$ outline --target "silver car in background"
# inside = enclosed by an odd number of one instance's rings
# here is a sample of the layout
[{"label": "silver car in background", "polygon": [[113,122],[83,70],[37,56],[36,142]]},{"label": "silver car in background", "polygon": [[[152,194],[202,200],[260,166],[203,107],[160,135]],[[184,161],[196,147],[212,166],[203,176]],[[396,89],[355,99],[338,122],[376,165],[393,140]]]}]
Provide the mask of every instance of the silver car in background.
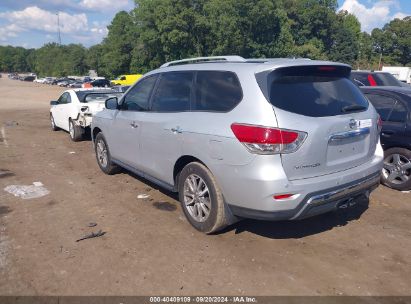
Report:
[{"label": "silver car in background", "polygon": [[344,64],[303,59],[246,59],[236,56],[223,56],[189,59],[167,63],[158,69],[148,73],[125,93],[121,99],[113,98],[106,100],[106,108],[95,116],[92,123],[92,133],[98,164],[105,173],[112,174],[121,166],[167,189],[177,192],[187,219],[198,231],[213,233],[242,218],[273,220],[291,220],[300,219],[354,205],[358,196],[367,196],[378,186],[382,167],[383,153],[379,140],[379,116],[359,90],[349,79],[351,68]]}]

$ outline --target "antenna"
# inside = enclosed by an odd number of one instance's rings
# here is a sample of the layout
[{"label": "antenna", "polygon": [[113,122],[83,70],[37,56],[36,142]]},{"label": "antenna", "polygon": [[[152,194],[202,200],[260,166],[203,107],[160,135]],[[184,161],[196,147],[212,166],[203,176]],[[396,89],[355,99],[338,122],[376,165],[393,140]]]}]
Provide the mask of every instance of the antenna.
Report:
[{"label": "antenna", "polygon": [[57,17],[57,27],[58,31],[57,29],[58,39],[58,44],[61,45],[61,39],[60,28],[59,13],[59,12],[56,13]]}]

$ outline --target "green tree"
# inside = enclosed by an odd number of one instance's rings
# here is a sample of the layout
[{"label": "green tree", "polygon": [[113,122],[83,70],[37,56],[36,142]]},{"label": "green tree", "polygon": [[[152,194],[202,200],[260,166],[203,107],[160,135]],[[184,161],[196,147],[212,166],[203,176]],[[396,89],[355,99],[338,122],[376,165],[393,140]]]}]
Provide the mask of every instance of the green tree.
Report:
[{"label": "green tree", "polygon": [[136,42],[136,35],[135,37],[136,26],[133,19],[130,14],[124,11],[121,11],[115,15],[114,19],[108,27],[108,35],[104,40],[101,46],[102,48],[102,53],[101,62],[99,62],[99,72],[105,76],[110,77],[114,77],[126,73],[130,70],[131,55]]}]

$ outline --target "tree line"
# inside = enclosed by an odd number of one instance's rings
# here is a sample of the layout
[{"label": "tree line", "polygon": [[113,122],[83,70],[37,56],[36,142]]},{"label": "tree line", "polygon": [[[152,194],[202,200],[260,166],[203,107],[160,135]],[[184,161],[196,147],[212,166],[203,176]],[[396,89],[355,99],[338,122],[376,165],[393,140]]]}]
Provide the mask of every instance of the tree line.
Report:
[{"label": "tree line", "polygon": [[337,61],[351,64],[353,68],[378,69],[380,63],[391,65],[411,66],[411,17],[396,19],[388,23],[381,29],[376,28],[369,34],[361,31],[361,25],[355,16],[346,12],[337,12],[337,0],[136,0],[136,7],[130,12],[122,11],[116,14],[108,28],[108,35],[101,43],[88,48],[79,44],[59,45],[55,43],[49,43],[38,49],[25,49],[20,47],[0,46],[0,70],[7,72],[31,71],[41,76],[85,75],[89,69],[97,70],[98,74],[111,78],[126,73],[144,73],[168,61],[191,57],[219,55],[239,55],[246,58],[267,57],[303,57]]}]

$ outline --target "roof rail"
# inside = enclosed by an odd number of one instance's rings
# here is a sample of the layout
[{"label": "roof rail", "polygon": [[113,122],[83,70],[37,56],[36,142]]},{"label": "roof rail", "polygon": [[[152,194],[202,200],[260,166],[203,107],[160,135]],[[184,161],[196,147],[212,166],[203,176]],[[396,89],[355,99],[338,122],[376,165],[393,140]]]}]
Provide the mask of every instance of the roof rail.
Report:
[{"label": "roof rail", "polygon": [[213,61],[217,61],[238,62],[246,62],[246,61],[243,57],[239,56],[231,55],[233,56],[219,56],[201,57],[191,58],[179,60],[168,62],[162,65],[161,64],[161,68],[166,67],[183,64],[194,63],[206,62]]}]

